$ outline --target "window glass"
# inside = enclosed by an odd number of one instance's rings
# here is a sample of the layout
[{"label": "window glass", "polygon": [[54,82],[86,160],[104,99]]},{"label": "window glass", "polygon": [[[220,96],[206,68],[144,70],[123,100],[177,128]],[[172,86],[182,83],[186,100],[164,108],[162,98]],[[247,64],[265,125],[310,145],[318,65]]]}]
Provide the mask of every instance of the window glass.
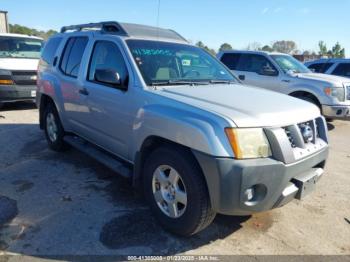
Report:
[{"label": "window glass", "polygon": [[42,60],[46,62],[48,64],[52,64],[54,59],[54,56],[60,43],[61,43],[62,38],[57,37],[47,40],[49,41],[45,44],[42,55]]},{"label": "window glass", "polygon": [[289,71],[291,71],[295,73],[311,73],[310,69],[309,69],[303,64],[302,63],[291,56],[287,55],[271,55],[272,58],[279,66],[285,73]]},{"label": "window glass", "polygon": [[313,69],[315,73],[324,73],[334,64],[332,63],[316,63],[314,64],[310,64],[312,65],[308,66],[309,69]]},{"label": "window glass", "polygon": [[74,37],[69,39],[66,45],[60,67],[63,72],[67,75],[74,77],[77,77],[79,72],[81,62],[86,46],[88,42],[88,38],[84,37]]},{"label": "window glass", "polygon": [[333,72],[332,74],[335,75],[341,76],[350,77],[350,63],[340,63]]},{"label": "window glass", "polygon": [[175,82],[179,84],[201,83],[199,82],[207,83],[210,81],[235,81],[235,79],[231,73],[219,62],[213,57],[202,49],[194,46],[184,44],[170,43],[157,41],[137,40],[128,40],[127,43],[137,65],[147,85],[154,85],[162,83],[164,85],[171,85]]},{"label": "window glass", "polygon": [[259,74],[263,72],[263,70],[267,68],[270,69],[277,71],[273,65],[268,59],[261,55],[249,54],[241,54],[237,67],[238,72],[239,71],[243,71],[254,72]]},{"label": "window glass", "polygon": [[222,62],[231,70],[236,70],[238,65],[239,61],[241,55],[239,54],[229,53],[227,53],[222,56],[221,61]]},{"label": "window glass", "polygon": [[38,39],[30,38],[18,37],[14,37],[0,36],[0,58],[18,58],[35,59],[39,59],[40,57],[42,45],[42,40]]},{"label": "window glass", "polygon": [[123,83],[127,80],[128,74],[124,59],[117,45],[111,42],[105,41],[100,41],[95,44],[90,64],[88,79],[90,81],[95,81],[95,71],[98,69],[107,69],[112,70],[118,72]]}]

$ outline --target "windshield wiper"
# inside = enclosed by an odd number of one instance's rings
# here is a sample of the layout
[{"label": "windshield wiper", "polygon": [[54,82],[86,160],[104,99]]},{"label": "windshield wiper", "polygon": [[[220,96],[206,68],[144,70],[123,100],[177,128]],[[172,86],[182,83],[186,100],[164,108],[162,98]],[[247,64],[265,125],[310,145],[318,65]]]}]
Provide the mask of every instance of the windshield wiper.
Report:
[{"label": "windshield wiper", "polygon": [[207,82],[195,81],[177,80],[169,80],[165,81],[161,81],[151,82],[151,85],[154,86],[161,86],[182,85],[205,85],[209,84]]},{"label": "windshield wiper", "polygon": [[212,84],[228,84],[235,83],[234,81],[230,80],[210,80],[209,83]]}]

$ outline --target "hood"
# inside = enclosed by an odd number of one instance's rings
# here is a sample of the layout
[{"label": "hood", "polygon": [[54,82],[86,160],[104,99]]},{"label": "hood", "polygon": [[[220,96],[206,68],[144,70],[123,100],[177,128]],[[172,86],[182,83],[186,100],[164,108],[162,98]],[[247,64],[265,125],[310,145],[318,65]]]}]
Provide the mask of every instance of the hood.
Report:
[{"label": "hood", "polygon": [[275,92],[269,91],[254,87],[250,87],[238,84],[230,85],[217,85],[197,86],[193,87],[187,86],[181,86],[166,88],[160,91],[160,94],[170,98],[214,113],[230,119],[239,127],[277,127],[286,126],[297,123],[305,122],[320,116],[320,111],[316,106],[308,102]]},{"label": "hood", "polygon": [[21,70],[36,71],[38,66],[39,59],[34,59],[16,58],[0,58],[0,69],[11,70]]},{"label": "hood", "polygon": [[301,79],[307,80],[318,81],[324,82],[326,84],[330,84],[330,85],[335,87],[339,87],[343,86],[343,83],[349,83],[350,81],[348,78],[337,76],[325,74],[315,73],[299,73],[295,76]]}]

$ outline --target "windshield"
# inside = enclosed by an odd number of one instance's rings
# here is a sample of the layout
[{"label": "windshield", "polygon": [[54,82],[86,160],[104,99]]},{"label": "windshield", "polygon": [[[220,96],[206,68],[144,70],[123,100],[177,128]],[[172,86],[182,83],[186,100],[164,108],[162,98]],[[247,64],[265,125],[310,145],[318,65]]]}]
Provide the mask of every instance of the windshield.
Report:
[{"label": "windshield", "polygon": [[232,74],[219,62],[209,54],[203,50],[193,46],[181,44],[142,40],[128,40],[127,43],[137,65],[147,85],[162,85],[185,84],[225,83],[236,82],[236,81]]},{"label": "windshield", "polygon": [[0,58],[20,58],[39,59],[40,57],[40,53],[42,45],[42,41],[40,40],[28,38],[14,37],[0,37]]},{"label": "windshield", "polygon": [[294,58],[290,56],[286,55],[271,55],[271,56],[273,59],[280,67],[285,73],[289,71],[291,71],[295,73],[311,73],[311,71],[305,66],[300,62]]}]

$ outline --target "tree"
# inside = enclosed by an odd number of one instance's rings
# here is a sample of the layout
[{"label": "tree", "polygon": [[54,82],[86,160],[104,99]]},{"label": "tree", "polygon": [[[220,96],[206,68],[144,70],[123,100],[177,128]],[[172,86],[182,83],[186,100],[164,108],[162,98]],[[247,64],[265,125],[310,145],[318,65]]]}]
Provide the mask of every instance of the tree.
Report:
[{"label": "tree", "polygon": [[267,52],[272,52],[275,50],[273,48],[268,45],[266,45],[262,47],[261,50]]},{"label": "tree", "polygon": [[319,41],[319,55],[324,56],[328,56],[328,50],[326,44],[325,45],[324,41]]},{"label": "tree", "polygon": [[198,41],[196,44],[196,46],[197,46],[205,50],[211,54],[211,55],[216,56],[216,52],[215,50],[210,48],[203,43],[202,41]]},{"label": "tree", "polygon": [[224,43],[220,46],[219,51],[233,50],[231,49],[233,49],[231,45],[227,43]]},{"label": "tree", "polygon": [[332,49],[332,57],[335,58],[345,58],[345,49],[341,47],[341,46],[338,41]]},{"label": "tree", "polygon": [[297,49],[297,46],[295,42],[293,41],[287,41],[283,40],[281,41],[277,41],[273,44],[272,48],[276,51],[278,52],[290,54]]},{"label": "tree", "polygon": [[12,33],[23,34],[37,36],[45,39],[45,40],[51,36],[57,33],[58,32],[54,30],[42,31],[38,31],[40,30],[30,28],[16,24],[10,24],[9,26],[11,34]]},{"label": "tree", "polygon": [[251,44],[250,42],[246,48],[246,50],[250,50],[255,51],[261,50],[261,44],[258,42],[252,42]]}]

